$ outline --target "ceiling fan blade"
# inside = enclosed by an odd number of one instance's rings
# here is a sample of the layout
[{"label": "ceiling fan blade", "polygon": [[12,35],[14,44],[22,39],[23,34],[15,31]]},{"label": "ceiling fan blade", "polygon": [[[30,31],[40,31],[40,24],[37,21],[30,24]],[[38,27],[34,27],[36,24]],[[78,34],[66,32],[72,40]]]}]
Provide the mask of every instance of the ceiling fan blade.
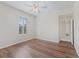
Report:
[{"label": "ceiling fan blade", "polygon": [[39,8],[49,8],[46,6],[42,6]]}]

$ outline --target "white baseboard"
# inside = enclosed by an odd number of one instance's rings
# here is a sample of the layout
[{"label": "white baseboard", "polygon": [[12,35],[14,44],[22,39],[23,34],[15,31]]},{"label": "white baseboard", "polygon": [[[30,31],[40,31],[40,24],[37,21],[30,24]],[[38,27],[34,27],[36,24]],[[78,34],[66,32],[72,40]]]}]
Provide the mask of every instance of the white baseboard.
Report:
[{"label": "white baseboard", "polygon": [[36,37],[36,39],[44,40],[52,42],[59,43],[59,41],[53,41],[53,39],[49,39],[40,37]]},{"label": "white baseboard", "polygon": [[75,49],[78,56],[79,56],[79,51],[77,47],[75,45],[74,47]]},{"label": "white baseboard", "polygon": [[0,49],[4,48],[17,44],[24,42],[29,40],[34,39],[46,40],[47,41],[59,43],[59,41],[54,41],[49,39],[49,40],[45,38],[38,37],[34,38],[36,37],[32,37],[30,38],[26,38],[22,40],[18,40],[17,42],[13,42],[0,47]]},{"label": "white baseboard", "polygon": [[19,41],[18,42],[14,42],[3,46],[1,47],[0,48],[1,49],[14,45],[24,42],[35,38],[32,37],[31,38],[27,38]]}]

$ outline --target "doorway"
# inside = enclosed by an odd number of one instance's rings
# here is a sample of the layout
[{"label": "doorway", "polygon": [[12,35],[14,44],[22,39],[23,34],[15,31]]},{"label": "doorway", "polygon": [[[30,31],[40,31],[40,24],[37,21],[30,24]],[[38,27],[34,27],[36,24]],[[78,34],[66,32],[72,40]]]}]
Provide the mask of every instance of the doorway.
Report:
[{"label": "doorway", "polygon": [[67,14],[69,15],[60,15],[59,18],[59,37],[60,41],[67,41],[72,43],[73,45],[74,43],[74,24],[73,26],[74,23],[73,18],[71,14]]}]

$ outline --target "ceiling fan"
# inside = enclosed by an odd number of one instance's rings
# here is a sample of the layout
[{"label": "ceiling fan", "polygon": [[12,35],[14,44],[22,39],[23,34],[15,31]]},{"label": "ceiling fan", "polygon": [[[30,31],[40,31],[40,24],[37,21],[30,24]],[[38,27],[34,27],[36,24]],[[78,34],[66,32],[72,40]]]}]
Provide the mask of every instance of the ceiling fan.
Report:
[{"label": "ceiling fan", "polygon": [[30,7],[31,7],[31,11],[36,12],[34,13],[39,13],[42,7],[43,8],[48,8],[48,6],[46,4],[42,2],[43,5],[41,5],[41,2],[37,1],[33,1],[32,4],[25,4],[25,6]]}]

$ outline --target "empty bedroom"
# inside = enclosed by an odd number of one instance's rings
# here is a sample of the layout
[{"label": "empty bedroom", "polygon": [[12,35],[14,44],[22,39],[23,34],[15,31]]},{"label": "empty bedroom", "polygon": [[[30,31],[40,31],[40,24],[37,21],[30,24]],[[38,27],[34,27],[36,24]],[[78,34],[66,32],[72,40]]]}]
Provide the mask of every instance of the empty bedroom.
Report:
[{"label": "empty bedroom", "polygon": [[79,1],[0,1],[0,58],[78,58],[79,56]]}]

